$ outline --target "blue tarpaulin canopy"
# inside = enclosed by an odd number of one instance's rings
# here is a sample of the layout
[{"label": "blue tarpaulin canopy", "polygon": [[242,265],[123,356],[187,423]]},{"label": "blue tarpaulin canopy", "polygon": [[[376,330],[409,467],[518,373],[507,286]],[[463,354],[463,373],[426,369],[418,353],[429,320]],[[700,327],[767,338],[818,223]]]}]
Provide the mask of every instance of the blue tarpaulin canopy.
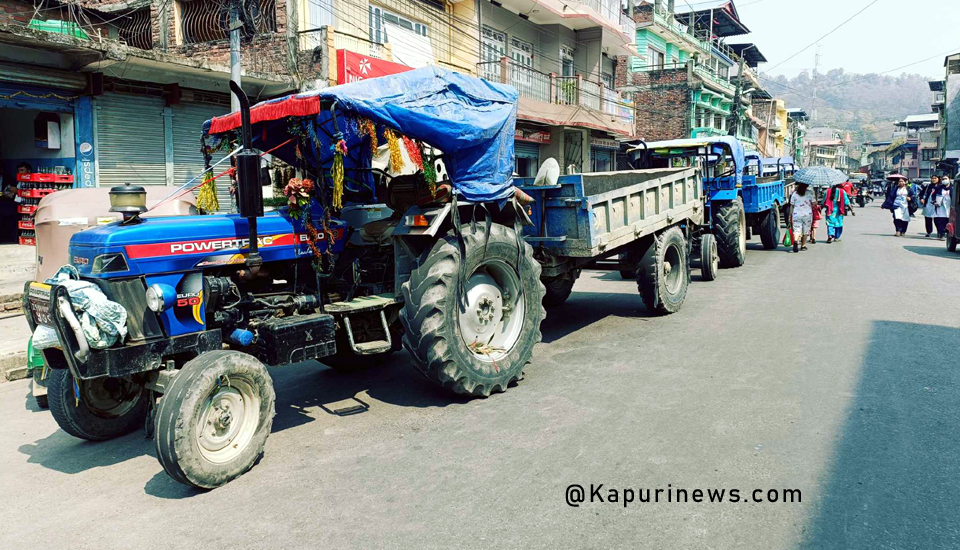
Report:
[{"label": "blue tarpaulin canopy", "polygon": [[[506,198],[512,193],[512,176],[514,168],[514,138],[518,94],[515,88],[432,67],[427,67],[402,73],[365,80],[263,102],[251,108],[254,146],[265,151],[282,145],[271,153],[296,166],[302,159],[321,169],[329,166],[333,155],[332,146],[340,137],[345,140],[349,152],[343,161],[348,178],[370,184],[370,173],[355,170],[369,167],[371,156],[369,138],[358,129],[356,118],[366,118],[412,139],[421,141],[442,151],[450,180],[466,199],[474,201],[491,201]],[[240,126],[239,112],[206,121],[203,127],[204,135],[217,136],[237,130]],[[292,134],[301,138],[285,144]]]}]

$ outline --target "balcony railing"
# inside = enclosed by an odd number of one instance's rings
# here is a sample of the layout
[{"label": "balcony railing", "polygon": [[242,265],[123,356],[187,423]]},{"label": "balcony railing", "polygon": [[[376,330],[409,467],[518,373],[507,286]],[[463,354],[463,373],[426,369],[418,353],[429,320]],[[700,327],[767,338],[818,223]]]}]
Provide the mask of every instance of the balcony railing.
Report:
[{"label": "balcony railing", "polygon": [[621,123],[632,123],[634,117],[632,104],[624,100],[619,91],[606,87],[603,83],[577,76],[560,76],[544,73],[516,62],[504,56],[498,61],[482,62],[477,64],[477,72],[483,79],[515,86],[521,97],[552,104],[581,106],[609,114],[618,118]]},{"label": "balcony railing", "polygon": [[669,11],[660,5],[655,5],[654,12],[654,20],[655,24],[670,30],[679,38],[687,41],[705,52],[711,52],[710,41],[702,38],[691,32],[688,26],[682,24],[671,18]]},{"label": "balcony railing", "polygon": [[735,92],[736,86],[723,77],[717,74],[709,67],[700,63],[694,63],[694,72],[699,76],[716,84],[731,94]]}]

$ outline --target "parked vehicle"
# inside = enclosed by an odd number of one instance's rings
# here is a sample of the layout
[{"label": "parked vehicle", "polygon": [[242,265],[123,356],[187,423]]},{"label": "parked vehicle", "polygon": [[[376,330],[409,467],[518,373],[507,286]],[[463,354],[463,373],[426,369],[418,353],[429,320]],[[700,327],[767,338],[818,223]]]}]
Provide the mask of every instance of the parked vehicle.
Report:
[{"label": "parked vehicle", "polygon": [[703,139],[686,139],[645,143],[642,153],[644,167],[671,166],[679,164],[697,167],[702,175],[705,204],[704,218],[716,240],[721,267],[739,267],[745,262],[746,244],[752,233],[759,233],[765,249],[774,249],[779,244],[780,228],[780,208],[785,202],[783,172],[768,176],[762,176],[762,160],[756,153],[746,156],[741,143],[735,137],[723,136]]},{"label": "parked vehicle", "polygon": [[623,275],[636,280],[641,298],[648,309],[659,314],[674,313],[681,308],[688,290],[691,250],[702,251],[701,272],[705,281],[716,278],[719,260],[712,235],[702,236],[703,196],[700,178],[694,168],[658,168],[560,176],[555,183],[534,186],[535,178],[520,178],[516,184],[535,199],[530,216],[533,223],[524,229],[524,239],[534,247],[534,256],[542,265],[541,279],[546,289],[544,305],[555,306],[566,301],[582,268],[588,264],[611,257],[619,257],[619,269]]},{"label": "parked vehicle", "polygon": [[[59,345],[42,350],[51,372],[48,400],[55,419],[66,433],[87,440],[112,439],[145,424],[155,427],[156,454],[165,471],[180,483],[207,488],[221,486],[250,469],[261,455],[272,424],[276,396],[266,365],[280,365],[323,357],[333,368],[353,369],[367,358],[406,348],[423,376],[456,393],[480,397],[503,391],[519,379],[540,337],[544,291],[540,266],[520,232],[527,219],[511,181],[517,90],[437,68],[425,68],[264,102],[251,109],[240,87],[230,86],[242,105],[241,111],[207,121],[203,129],[209,145],[235,149],[240,214],[143,219],[145,190],[127,184],[111,190],[112,210],[123,212],[125,220],[74,234],[68,251],[81,281],[27,284],[24,305],[30,327],[52,327]],[[108,346],[90,344],[79,319],[73,289],[87,282],[126,312],[126,337]],[[291,204],[264,216],[258,155],[253,144],[303,171],[303,179],[291,180]],[[394,177],[370,167],[374,139],[425,154],[416,174]],[[359,205],[385,203],[395,212],[390,218],[350,224],[340,217],[342,201]],[[672,253],[680,276],[661,284],[686,284],[683,241],[675,230],[658,238],[658,257]],[[434,160],[425,144],[442,145],[452,181],[428,181]],[[693,187],[688,192],[691,210],[697,199]],[[353,233],[361,234],[360,244],[347,242]]]}]

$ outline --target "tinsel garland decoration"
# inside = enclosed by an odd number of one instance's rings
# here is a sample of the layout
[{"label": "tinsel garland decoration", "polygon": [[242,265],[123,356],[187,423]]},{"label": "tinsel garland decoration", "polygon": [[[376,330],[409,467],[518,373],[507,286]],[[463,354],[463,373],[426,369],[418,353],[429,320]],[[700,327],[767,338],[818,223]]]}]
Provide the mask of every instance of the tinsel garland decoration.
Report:
[{"label": "tinsel garland decoration", "polygon": [[428,185],[431,193],[431,196],[436,197],[436,192],[437,174],[432,162],[424,163],[423,170],[424,178]]},{"label": "tinsel garland decoration", "polygon": [[377,152],[379,145],[376,128],[373,122],[369,119],[365,118],[361,118],[358,122],[358,126],[359,134],[369,136],[370,140],[371,154],[375,156]]},{"label": "tinsel garland decoration", "polygon": [[343,208],[342,201],[344,190],[343,179],[344,181],[344,170],[343,159],[347,152],[347,146],[344,139],[339,139],[333,147],[334,151],[334,156],[331,171],[331,175],[333,182],[333,188],[332,207],[339,210]]},{"label": "tinsel garland decoration", "polygon": [[197,194],[197,207],[206,212],[214,212],[219,210],[219,205],[216,188],[215,179],[211,170],[207,170],[204,174],[204,180]]},{"label": "tinsel garland decoration", "polygon": [[420,170],[424,169],[422,156],[420,149],[416,142],[406,136],[403,136],[403,141],[409,157],[416,167]]},{"label": "tinsel garland decoration", "polygon": [[404,166],[404,162],[401,151],[397,135],[390,129],[388,128],[383,131],[388,143],[390,154],[390,163],[391,169],[395,172],[400,172]]}]

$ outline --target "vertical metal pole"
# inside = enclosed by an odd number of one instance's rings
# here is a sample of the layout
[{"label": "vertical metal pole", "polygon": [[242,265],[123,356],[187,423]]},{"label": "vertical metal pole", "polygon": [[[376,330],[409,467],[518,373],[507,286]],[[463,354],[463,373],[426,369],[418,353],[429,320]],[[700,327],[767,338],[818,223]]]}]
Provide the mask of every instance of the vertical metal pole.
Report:
[{"label": "vertical metal pole", "polygon": [[[239,87],[241,81],[240,31],[241,27],[239,13],[239,4],[241,0],[231,0],[230,27],[229,26],[230,41],[231,81],[236,83]],[[239,100],[235,94],[231,94],[231,110],[234,112],[239,111],[240,107]]]}]

